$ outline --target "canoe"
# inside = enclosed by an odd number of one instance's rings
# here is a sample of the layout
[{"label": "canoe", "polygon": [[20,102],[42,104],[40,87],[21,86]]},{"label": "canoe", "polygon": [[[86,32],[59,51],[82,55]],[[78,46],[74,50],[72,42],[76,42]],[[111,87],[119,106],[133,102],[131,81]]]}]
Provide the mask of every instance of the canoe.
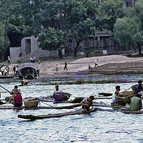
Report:
[{"label": "canoe", "polygon": [[85,112],[81,109],[74,111],[67,112],[63,113],[52,114],[44,115],[18,115],[18,118],[20,118],[32,120],[41,119],[50,118],[54,118],[66,116],[74,115],[83,114],[87,114],[88,113],[88,114],[92,112],[94,112],[98,109],[96,107],[92,107],[94,108],[89,111],[89,112]]},{"label": "canoe", "polygon": [[112,96],[112,93],[107,93],[101,92],[103,93],[99,93],[99,95],[108,96]]},{"label": "canoe", "polygon": [[23,109],[28,110],[32,110],[45,109],[70,109],[81,106],[81,104],[77,104],[65,106],[53,107],[55,106],[44,106],[30,107],[28,108],[24,106],[19,107],[15,107],[12,105],[8,105],[4,104],[6,105],[0,105],[0,110],[14,109],[22,110]]}]

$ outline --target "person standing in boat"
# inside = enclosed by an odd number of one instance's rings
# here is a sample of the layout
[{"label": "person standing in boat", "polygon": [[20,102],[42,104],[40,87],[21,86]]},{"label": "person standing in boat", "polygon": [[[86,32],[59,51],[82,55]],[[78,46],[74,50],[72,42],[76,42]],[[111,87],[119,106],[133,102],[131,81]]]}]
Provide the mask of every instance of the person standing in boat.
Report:
[{"label": "person standing in boat", "polygon": [[18,90],[18,86],[15,86],[11,93],[13,96],[12,104],[17,107],[18,107],[22,106],[22,98],[19,88]]},{"label": "person standing in boat", "polygon": [[135,89],[135,97],[139,92],[143,91],[142,81],[140,80],[139,79],[138,84]]},{"label": "person standing in boat", "polygon": [[54,91],[53,96],[54,102],[61,101],[63,100],[63,91],[61,90],[59,90],[59,85],[56,85],[55,87],[56,91]]},{"label": "person standing in boat", "polygon": [[120,86],[116,86],[115,88],[116,90],[112,96],[112,101],[113,103],[117,103],[116,98],[116,96],[120,96]]},{"label": "person standing in boat", "polygon": [[82,103],[81,101],[82,109],[86,112],[88,112],[90,109],[91,104],[92,105],[94,98],[94,96],[90,96],[90,97],[83,99]]}]

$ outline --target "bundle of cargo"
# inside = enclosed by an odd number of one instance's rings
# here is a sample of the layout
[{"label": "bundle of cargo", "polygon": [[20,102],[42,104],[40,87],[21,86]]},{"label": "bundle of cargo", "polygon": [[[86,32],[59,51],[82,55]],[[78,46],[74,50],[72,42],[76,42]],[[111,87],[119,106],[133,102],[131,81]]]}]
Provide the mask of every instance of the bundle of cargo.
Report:
[{"label": "bundle of cargo", "polygon": [[24,104],[26,108],[28,108],[37,107],[38,105],[38,100],[24,100]]}]

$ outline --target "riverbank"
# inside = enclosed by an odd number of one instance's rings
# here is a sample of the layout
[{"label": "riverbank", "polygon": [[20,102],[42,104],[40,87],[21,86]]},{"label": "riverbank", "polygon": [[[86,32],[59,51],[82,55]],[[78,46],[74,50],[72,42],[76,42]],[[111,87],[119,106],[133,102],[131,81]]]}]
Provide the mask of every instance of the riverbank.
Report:
[{"label": "riverbank", "polygon": [[[53,60],[47,61],[41,61],[39,65],[38,63],[38,66],[40,70],[40,76],[43,77],[68,77],[72,76],[76,74],[83,74],[81,75],[87,74],[85,75],[92,74],[110,74],[135,73],[143,73],[143,57],[128,57],[121,55],[108,55],[106,56],[102,56],[86,58],[74,59]],[[11,64],[9,65],[10,69],[10,74],[13,74],[12,68],[14,64]],[[67,65],[68,70],[64,70],[65,63],[66,61]],[[95,61],[98,65],[98,67],[94,68],[95,64]],[[89,64],[92,68],[93,69],[88,70]]]}]

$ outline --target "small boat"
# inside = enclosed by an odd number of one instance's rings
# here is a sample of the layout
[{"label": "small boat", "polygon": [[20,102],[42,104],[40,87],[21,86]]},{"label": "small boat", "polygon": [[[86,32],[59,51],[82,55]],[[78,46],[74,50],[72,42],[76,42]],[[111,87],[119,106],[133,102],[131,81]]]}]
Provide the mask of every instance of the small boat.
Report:
[{"label": "small boat", "polygon": [[26,79],[33,79],[38,77],[38,74],[37,69],[38,69],[36,64],[34,63],[21,63],[23,64],[19,64],[18,67],[18,75],[17,76],[21,79],[25,78]]},{"label": "small boat", "polygon": [[88,114],[92,112],[94,112],[98,109],[95,107],[94,107],[91,109],[89,110],[91,111],[85,112],[81,109],[73,111],[62,113],[51,114],[45,115],[36,115],[38,116],[32,115],[18,115],[18,118],[20,118],[32,120],[41,119],[50,118],[54,118],[66,116],[73,115],[83,114],[87,114],[88,112]]}]

